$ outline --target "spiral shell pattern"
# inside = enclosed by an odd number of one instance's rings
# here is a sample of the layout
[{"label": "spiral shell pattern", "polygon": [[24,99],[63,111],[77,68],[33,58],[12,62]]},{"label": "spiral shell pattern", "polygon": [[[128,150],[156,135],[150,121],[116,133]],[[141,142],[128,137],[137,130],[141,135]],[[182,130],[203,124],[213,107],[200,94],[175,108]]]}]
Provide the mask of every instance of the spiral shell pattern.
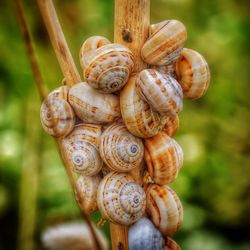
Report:
[{"label": "spiral shell pattern", "polygon": [[147,63],[151,65],[168,65],[174,63],[178,58],[185,43],[187,39],[187,32],[185,27],[180,21],[174,20],[167,20],[157,24],[151,25],[151,34],[148,39],[143,46],[141,51],[142,59]]},{"label": "spiral shell pattern", "polygon": [[138,137],[144,138],[148,138],[154,136],[160,131],[161,131],[165,124],[164,121],[165,121],[160,114],[151,108],[149,104],[140,98],[136,91],[136,87],[135,83],[138,76],[139,75],[135,75],[130,78],[128,82],[122,90],[120,94],[120,104],[122,116],[124,122],[129,132]]},{"label": "spiral shell pattern", "polygon": [[181,87],[175,79],[168,75],[164,75],[160,73],[156,70],[150,69],[145,69],[139,73],[139,77],[137,78],[136,85],[139,96],[140,96],[150,105],[158,112],[164,115],[173,116],[177,114],[181,111],[183,106],[182,101],[183,96]]},{"label": "spiral shell pattern", "polygon": [[98,207],[103,217],[113,223],[116,223],[124,225],[129,225],[133,223],[139,219],[143,214],[145,210],[146,204],[146,196],[144,191],[140,185],[134,182],[133,178],[129,174],[123,173],[111,172],[102,179],[99,185],[97,195],[97,201]]},{"label": "spiral shell pattern", "polygon": [[170,236],[174,234],[180,227],[182,223],[183,219],[183,209],[180,201],[177,195],[172,189],[167,186],[160,186],[156,184],[150,184],[147,189],[146,193],[147,205],[147,212],[155,226],[161,231],[164,236]]},{"label": "spiral shell pattern", "polygon": [[119,172],[126,172],[131,170],[134,168],[139,166],[143,158],[144,148],[142,141],[138,138],[129,133],[124,124],[118,123],[114,123],[107,128],[104,132],[101,137],[100,153],[102,158],[107,165],[112,169]]},{"label": "spiral shell pattern", "polygon": [[101,179],[98,175],[92,176],[86,176],[82,175],[78,178],[77,183],[77,185],[81,194],[81,199],[82,203],[81,204],[81,208],[83,208],[86,213],[88,213],[93,212],[97,210],[97,203],[96,199],[98,186],[101,180]]},{"label": "spiral shell pattern", "polygon": [[176,64],[176,72],[178,80],[182,88],[185,97],[191,99],[196,99],[202,97],[206,92],[208,88],[210,80],[210,73],[208,65],[206,61],[202,55],[195,51],[190,49],[184,48]]},{"label": "spiral shell pattern", "polygon": [[178,143],[164,132],[161,132],[155,136],[144,140],[145,149],[144,158],[148,168],[149,173],[154,182],[160,185],[168,184],[175,180],[179,172],[179,171],[183,164],[183,152],[181,148]]},{"label": "spiral shell pattern", "polygon": [[166,122],[165,127],[164,125],[163,132],[165,132],[168,136],[172,137],[174,136],[176,132],[179,127],[179,119],[178,115],[175,116],[170,118],[168,122]]}]

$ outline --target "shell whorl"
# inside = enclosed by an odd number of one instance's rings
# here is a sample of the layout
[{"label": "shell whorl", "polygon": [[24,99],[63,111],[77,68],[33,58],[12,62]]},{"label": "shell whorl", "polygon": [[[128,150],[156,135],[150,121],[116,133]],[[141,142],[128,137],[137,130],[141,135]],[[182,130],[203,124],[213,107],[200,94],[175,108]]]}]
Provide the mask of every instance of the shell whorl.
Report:
[{"label": "shell whorl", "polygon": [[139,184],[135,183],[133,179],[129,174],[113,172],[108,173],[100,183],[98,188],[97,197],[97,201],[98,207],[103,217],[107,219],[113,223],[116,223],[125,225],[129,225],[133,223],[139,219],[143,214],[145,210],[146,204],[146,199],[145,192]]},{"label": "shell whorl", "polygon": [[139,166],[143,158],[144,148],[142,141],[138,138],[129,133],[124,124],[118,123],[114,123],[107,128],[101,136],[100,153],[105,163],[112,169],[119,172],[124,172],[132,170],[134,168]]},{"label": "shell whorl", "polygon": [[181,87],[175,79],[168,75],[164,75],[160,73],[156,70],[150,69],[145,69],[139,73],[139,77],[137,78],[136,85],[137,91],[140,97],[141,97],[158,112],[164,115],[170,116],[174,116],[179,113],[182,109],[183,103],[182,105],[182,100],[183,96]]},{"label": "shell whorl", "polygon": [[103,124],[113,122],[117,120],[121,115],[120,111],[119,98],[112,94],[106,94],[100,93],[96,90],[92,88],[85,82],[80,83],[76,84],[69,90],[69,101],[74,110],[77,115],[83,122],[97,124]]},{"label": "shell whorl", "polygon": [[167,20],[157,24],[151,25],[151,34],[148,39],[143,46],[141,51],[142,59],[147,63],[151,65],[168,65],[173,63],[177,60],[184,45],[187,39],[187,32],[185,27],[180,21],[174,20]]},{"label": "shell whorl", "polygon": [[146,192],[147,200],[147,212],[155,226],[161,231],[164,236],[170,236],[174,234],[180,227],[182,223],[183,219],[183,209],[180,200],[177,195],[172,189],[167,186],[160,186],[156,184],[150,184],[147,188]]},{"label": "shell whorl", "polygon": [[82,175],[78,178],[77,183],[77,185],[81,194],[81,199],[82,203],[81,204],[81,208],[83,208],[86,213],[88,213],[93,212],[97,210],[97,203],[96,198],[98,186],[101,180],[101,179],[98,175],[92,176],[86,176]]},{"label": "shell whorl", "polygon": [[176,132],[179,127],[179,119],[178,115],[175,116],[170,118],[169,121],[167,121],[163,129],[163,130],[168,136],[172,137],[174,136]]},{"label": "shell whorl", "polygon": [[202,55],[195,51],[190,49],[184,48],[181,53],[180,57],[176,63],[176,72],[178,80],[182,88],[185,97],[191,99],[196,99],[202,97],[206,92],[208,88],[210,79],[210,73],[208,65],[206,61]]},{"label": "shell whorl", "polygon": [[129,132],[138,137],[144,138],[148,138],[153,136],[157,134],[165,126],[164,120],[160,114],[151,108],[149,104],[140,98],[136,91],[136,85],[135,83],[138,76],[139,75],[135,75],[130,78],[128,82],[122,90],[120,94],[120,104],[122,116],[124,122]]},{"label": "shell whorl", "polygon": [[178,143],[164,132],[161,132],[155,136],[144,140],[145,149],[144,158],[148,168],[149,173],[154,182],[160,185],[168,184],[175,180],[179,172],[179,171],[183,164],[183,152],[181,148]]},{"label": "shell whorl", "polygon": [[132,250],[164,250],[165,248],[165,242],[159,230],[157,230],[150,220],[144,217],[139,220],[129,228],[128,237],[129,245],[129,249]]}]

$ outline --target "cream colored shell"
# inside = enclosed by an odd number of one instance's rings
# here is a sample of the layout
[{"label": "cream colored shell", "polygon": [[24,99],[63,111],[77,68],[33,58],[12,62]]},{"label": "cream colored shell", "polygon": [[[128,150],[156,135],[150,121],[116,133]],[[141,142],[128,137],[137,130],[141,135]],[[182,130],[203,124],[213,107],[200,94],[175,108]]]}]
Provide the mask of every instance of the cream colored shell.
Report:
[{"label": "cream colored shell", "polygon": [[184,45],[187,39],[187,32],[185,27],[180,21],[174,20],[168,20],[152,25],[151,26],[150,35],[148,39],[143,46],[141,51],[142,59],[147,63],[151,65],[169,65],[173,63],[177,60]]},{"label": "cream colored shell", "polygon": [[82,203],[81,204],[81,208],[87,213],[93,212],[97,210],[97,200],[96,202],[97,192],[98,186],[101,180],[101,179],[98,175],[92,176],[86,176],[82,175],[78,178],[77,183],[77,185],[79,189],[81,195],[81,199]]},{"label": "cream colored shell", "polygon": [[182,101],[183,95],[181,87],[175,79],[168,75],[164,75],[160,73],[156,70],[150,69],[145,69],[139,73],[139,77],[137,78],[136,85],[139,96],[141,97],[158,112],[164,115],[171,116],[175,116],[181,111],[183,106]]},{"label": "cream colored shell", "polygon": [[125,173],[109,172],[102,180],[99,185],[97,195],[97,201],[98,207],[103,217],[113,223],[125,225],[129,225],[133,223],[139,219],[143,214],[145,210],[146,204],[146,199],[145,192],[139,184],[135,183],[133,179],[129,174]]},{"label": "cream colored shell", "polygon": [[202,97],[206,92],[208,88],[210,80],[210,73],[208,65],[206,61],[202,55],[195,51],[190,49],[184,48],[176,64],[176,72],[178,80],[181,85],[185,97],[191,99],[196,99]]},{"label": "cream colored shell", "polygon": [[139,75],[135,75],[130,78],[128,82],[122,90],[120,94],[120,104],[122,116],[124,122],[129,132],[138,137],[144,138],[148,138],[154,136],[160,131],[161,131],[165,124],[165,119],[157,112],[150,107],[149,104],[140,98],[136,91],[136,87],[135,83],[138,76]]},{"label": "cream colored shell", "polygon": [[86,83],[82,82],[74,85],[69,91],[69,101],[74,110],[77,115],[83,122],[96,124],[100,124],[113,122],[121,116],[120,112],[119,99],[117,96],[110,94],[103,94],[92,88]]},{"label": "cream colored shell", "polygon": [[163,185],[170,183],[175,180],[179,172],[179,171],[183,164],[183,152],[181,148],[178,143],[164,132],[161,132],[155,136],[151,138],[145,139],[144,143],[145,147],[145,151],[144,158],[148,168],[149,174],[156,184]]},{"label": "cream colored shell", "polygon": [[160,73],[164,75],[169,75],[174,78],[176,79],[177,78],[175,70],[175,63],[168,65],[151,65],[150,68],[151,69],[157,70]]},{"label": "cream colored shell", "polygon": [[121,123],[114,123],[109,126],[104,132],[101,137],[100,152],[102,158],[107,165],[112,169],[119,172],[126,172],[131,170],[137,167],[141,164],[143,157],[144,151],[144,147],[142,141],[138,138],[134,136],[127,130],[126,126]]},{"label": "cream colored shell", "polygon": [[163,129],[163,130],[168,136],[172,137],[174,136],[176,132],[179,127],[179,119],[178,115],[175,116],[170,118],[169,121],[167,121]]},{"label": "cream colored shell", "polygon": [[167,186],[160,186],[156,184],[150,184],[147,189],[146,193],[147,205],[147,212],[152,221],[157,228],[161,231],[164,236],[170,236],[177,232],[181,225],[183,220],[183,209],[180,201],[177,195],[172,189]]}]

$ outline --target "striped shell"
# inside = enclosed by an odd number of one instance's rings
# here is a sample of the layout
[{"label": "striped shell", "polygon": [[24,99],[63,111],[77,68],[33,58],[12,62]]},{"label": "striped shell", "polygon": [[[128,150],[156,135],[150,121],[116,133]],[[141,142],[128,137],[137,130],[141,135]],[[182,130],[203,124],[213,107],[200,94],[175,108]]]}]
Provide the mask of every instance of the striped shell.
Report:
[{"label": "striped shell", "polygon": [[142,59],[147,63],[151,65],[168,65],[173,63],[177,60],[184,45],[187,39],[187,32],[185,27],[180,21],[174,20],[167,20],[157,24],[151,25],[150,35],[148,39],[143,46],[141,51]]},{"label": "striped shell", "polygon": [[124,225],[129,225],[133,223],[139,219],[143,214],[145,210],[146,204],[146,196],[144,191],[140,185],[134,182],[133,178],[127,173],[123,173],[111,172],[104,177],[100,183],[98,188],[97,197],[97,201],[98,207],[103,217],[113,223],[116,223]]},{"label": "striped shell", "polygon": [[137,90],[140,97],[141,97],[158,112],[164,115],[170,116],[174,116],[178,114],[182,109],[183,103],[182,105],[182,100],[183,96],[181,87],[175,79],[168,75],[164,75],[160,73],[156,70],[150,69],[145,69],[139,73],[139,77],[137,78],[136,85]]},{"label": "striped shell", "polygon": [[40,111],[40,117],[42,126],[45,131],[50,135],[57,137],[63,137],[70,133],[74,127],[75,121],[75,115],[73,109],[67,101],[67,87],[63,86],[55,90],[48,95],[43,102]]},{"label": "striped shell", "polygon": [[181,248],[174,240],[169,237],[166,237],[165,242],[165,250],[181,250]]},{"label": "striped shell", "polygon": [[120,111],[119,100],[117,96],[110,94],[104,94],[100,93],[94,89],[84,82],[73,85],[69,91],[69,101],[75,112],[80,119],[85,122],[88,123],[100,124],[112,122],[116,120],[121,116]]},{"label": "striped shell", "polygon": [[125,85],[128,80],[129,76],[133,69],[134,64],[132,52],[124,46],[119,44],[105,44],[105,40],[100,36],[100,43],[95,50],[88,53],[84,51],[93,40],[95,48],[97,37],[89,37],[83,45],[81,49],[80,55],[82,55],[81,63],[83,64],[84,74],[85,81],[92,87],[95,88],[104,93],[111,93],[115,92],[119,90]]},{"label": "striped shell", "polygon": [[181,148],[178,143],[164,132],[161,132],[155,136],[144,140],[145,149],[144,158],[148,168],[149,174],[156,184],[163,185],[170,183],[175,180],[179,172],[179,171],[183,164],[183,152]]},{"label": "striped shell", "polygon": [[138,138],[129,133],[124,124],[118,123],[114,123],[107,128],[104,132],[101,137],[100,152],[102,158],[107,165],[112,169],[119,172],[127,172],[140,165],[143,158],[144,148],[142,141]]},{"label": "striped shell", "polygon": [[151,137],[155,135],[160,131],[161,131],[165,124],[164,121],[165,121],[159,113],[155,111],[149,106],[147,102],[146,102],[140,98],[136,91],[136,87],[135,83],[138,76],[132,76],[128,82],[122,90],[120,94],[120,104],[122,116],[124,122],[129,132],[138,137],[147,138]]},{"label": "striped shell", "polygon": [[163,129],[163,130],[168,136],[172,137],[174,136],[176,132],[179,127],[179,119],[178,115],[175,116],[170,118],[168,122],[165,125]]},{"label": "striped shell", "polygon": [[195,51],[190,49],[184,48],[181,53],[180,57],[176,64],[176,72],[178,80],[183,90],[183,93],[186,98],[192,99],[196,99],[202,97],[208,89],[210,78],[210,73],[208,65],[206,61],[202,55]]},{"label": "striped shell", "polygon": [[98,175],[92,176],[86,176],[82,175],[78,178],[77,183],[77,185],[81,194],[81,199],[82,203],[80,205],[83,210],[87,213],[93,212],[97,210],[97,203],[96,199],[98,186],[101,180],[101,179]]},{"label": "striped shell", "polygon": [[146,193],[147,205],[147,212],[155,226],[161,231],[164,236],[170,236],[177,232],[181,225],[183,220],[183,209],[180,201],[177,195],[172,189],[167,186],[160,186],[156,184],[150,184],[147,189]]},{"label": "striped shell", "polygon": [[139,220],[129,228],[128,236],[129,250],[164,250],[165,248],[165,242],[159,230],[157,230],[150,220],[144,217]]},{"label": "striped shell", "polygon": [[164,75],[169,75],[174,78],[176,79],[177,78],[175,70],[175,62],[174,64],[166,65],[160,65],[162,66],[157,65],[153,66],[153,65],[149,68],[152,69],[157,70],[158,72]]}]

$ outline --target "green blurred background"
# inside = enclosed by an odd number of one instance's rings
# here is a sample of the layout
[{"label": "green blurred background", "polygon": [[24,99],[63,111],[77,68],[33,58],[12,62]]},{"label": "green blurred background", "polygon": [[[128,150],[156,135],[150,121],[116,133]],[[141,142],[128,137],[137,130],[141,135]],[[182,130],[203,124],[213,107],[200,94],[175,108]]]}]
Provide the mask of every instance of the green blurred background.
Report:
[{"label": "green blurred background", "polygon": [[[241,250],[250,249],[249,233],[250,225],[249,213],[250,209],[249,188],[250,173],[249,142],[250,105],[249,90],[249,33],[248,0],[151,0],[151,24],[166,19],[179,19],[186,25],[188,32],[188,40],[186,47],[199,51],[208,61],[211,71],[211,85],[205,97],[196,101],[184,100],[184,109],[180,115],[180,128],[175,138],[182,145],[185,155],[184,166],[178,178],[171,186],[181,198],[184,208],[184,222],[182,228],[174,237],[185,250]],[[1,13],[0,20],[0,165],[0,249],[41,249],[40,234],[47,226],[62,222],[80,219],[80,215],[73,196],[53,139],[43,132],[40,125],[39,116],[40,101],[27,57],[12,1],[2,0],[0,4]],[[69,46],[79,69],[78,52],[83,40],[92,35],[102,35],[112,39],[113,29],[113,0],[59,0],[55,2]],[[35,50],[42,74],[49,91],[60,85],[63,78],[46,33],[36,2],[24,0],[25,15],[31,32]],[[99,214],[94,214],[94,221],[98,220]],[[103,229],[108,234],[108,226]]]}]

